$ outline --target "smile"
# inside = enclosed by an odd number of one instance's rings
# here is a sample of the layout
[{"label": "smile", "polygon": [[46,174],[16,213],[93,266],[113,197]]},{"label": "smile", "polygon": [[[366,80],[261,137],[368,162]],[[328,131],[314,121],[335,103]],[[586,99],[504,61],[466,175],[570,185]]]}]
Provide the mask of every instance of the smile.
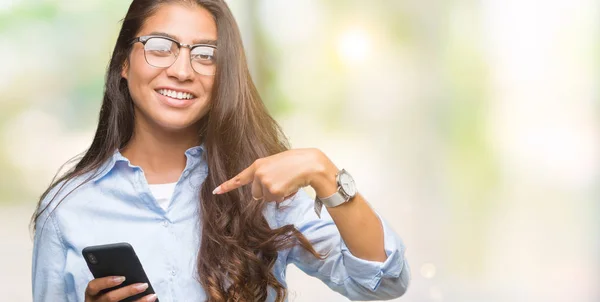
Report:
[{"label": "smile", "polygon": [[196,98],[193,94],[185,92],[178,92],[173,90],[165,89],[157,89],[159,90],[155,90],[160,94],[171,98],[182,100],[186,100]]}]

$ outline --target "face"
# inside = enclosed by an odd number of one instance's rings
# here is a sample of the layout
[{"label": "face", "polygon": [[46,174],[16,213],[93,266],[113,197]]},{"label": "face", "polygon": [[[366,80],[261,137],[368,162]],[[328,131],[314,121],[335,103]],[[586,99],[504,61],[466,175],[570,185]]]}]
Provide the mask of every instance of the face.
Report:
[{"label": "face", "polygon": [[[192,67],[190,60],[190,49],[182,46],[176,60],[170,67],[160,68],[149,65],[144,57],[144,44],[138,42],[133,45],[128,62],[122,71],[122,76],[127,80],[130,93],[134,103],[137,127],[142,123],[151,127],[157,127],[169,131],[175,131],[195,128],[198,122],[208,111],[215,76],[199,74]],[[199,6],[185,6],[178,4],[164,4],[150,17],[146,21],[137,36],[143,36],[158,33],[167,33],[180,43],[193,45],[217,40],[217,28],[212,16],[207,10]]]}]

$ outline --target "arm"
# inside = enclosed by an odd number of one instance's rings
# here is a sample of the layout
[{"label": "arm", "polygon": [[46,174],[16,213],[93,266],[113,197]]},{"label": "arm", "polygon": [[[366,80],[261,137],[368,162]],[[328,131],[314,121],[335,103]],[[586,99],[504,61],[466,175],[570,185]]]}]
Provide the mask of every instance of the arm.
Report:
[{"label": "arm", "polygon": [[400,239],[381,220],[360,195],[355,196],[350,202],[329,210],[331,214],[319,219],[313,209],[314,202],[300,188],[309,185],[313,187],[319,197],[329,196],[338,189],[335,177],[338,170],[325,154],[317,149],[297,149],[285,151],[265,158],[257,159],[252,165],[214,189],[213,194],[223,194],[252,182],[252,198],[270,201],[281,202],[298,192],[286,212],[279,219],[278,225],[294,224],[315,246],[318,251],[326,253],[330,251],[329,257],[323,261],[318,261],[312,255],[308,256],[296,247],[290,253],[290,261],[309,274],[318,277],[333,289],[352,299],[389,299],[402,295],[408,286],[409,272],[404,256],[404,247]]},{"label": "arm", "polygon": [[[338,229],[343,240],[352,253],[357,257],[366,260],[382,262],[386,260],[387,256],[384,250],[384,232],[382,224],[378,216],[368,204],[361,194],[356,194],[350,201],[336,207],[327,209]],[[336,192],[338,188],[335,176],[339,170],[327,160],[321,161],[330,164],[322,164],[313,177],[310,185],[314,188],[318,197],[323,198],[331,195]]]},{"label": "arm", "polygon": [[313,209],[313,201],[302,189],[291,201],[288,207],[282,209],[278,214],[278,224],[281,225],[293,223],[307,238],[319,253],[329,253],[326,259],[319,260],[299,246],[293,247],[288,255],[288,262],[294,264],[306,273],[323,281],[328,287],[352,300],[372,300],[391,299],[401,296],[406,292],[410,278],[410,270],[404,255],[405,248],[401,240],[395,232],[373,212],[382,231],[382,250],[385,255],[384,261],[373,261],[361,259],[351,252],[328,211],[323,211],[320,220],[316,215]]},{"label": "arm", "polygon": [[[63,274],[66,256],[64,247],[53,215],[49,216],[46,213],[38,218],[38,225],[35,233],[32,260],[32,293],[34,302],[51,301],[68,301],[67,295],[67,291],[64,274]],[[52,211],[49,207],[46,211]]]}]

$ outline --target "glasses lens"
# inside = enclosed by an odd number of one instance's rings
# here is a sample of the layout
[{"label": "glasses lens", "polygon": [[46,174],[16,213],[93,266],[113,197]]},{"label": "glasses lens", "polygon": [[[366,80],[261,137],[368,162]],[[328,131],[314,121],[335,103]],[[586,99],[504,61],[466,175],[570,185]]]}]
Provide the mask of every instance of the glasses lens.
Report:
[{"label": "glasses lens", "polygon": [[168,67],[172,65],[175,61],[177,56],[178,50],[178,46],[173,42],[169,40],[161,38],[149,38],[144,47],[145,51],[145,55],[147,63],[153,66],[161,68]]},{"label": "glasses lens", "polygon": [[216,48],[209,46],[195,46],[191,51],[191,63],[195,71],[200,74],[207,75],[214,75],[216,70]]}]

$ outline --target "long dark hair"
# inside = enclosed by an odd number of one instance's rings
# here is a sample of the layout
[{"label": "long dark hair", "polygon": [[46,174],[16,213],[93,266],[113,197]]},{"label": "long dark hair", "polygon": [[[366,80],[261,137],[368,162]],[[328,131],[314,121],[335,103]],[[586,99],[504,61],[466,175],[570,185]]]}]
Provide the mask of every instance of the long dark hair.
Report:
[{"label": "long dark hair", "polygon": [[[134,108],[126,80],[121,77],[121,71],[131,51],[130,41],[137,35],[145,20],[156,12],[165,3],[179,3],[190,5],[200,5],[212,14],[217,25],[219,53],[210,110],[200,121],[200,140],[204,143],[209,172],[200,190],[200,209],[202,233],[200,250],[197,258],[198,278],[205,289],[210,301],[261,301],[267,299],[268,286],[275,290],[277,301],[283,301],[288,292],[272,273],[279,251],[299,244],[316,257],[322,258],[303,235],[291,224],[272,230],[262,214],[265,202],[252,199],[249,185],[222,195],[212,195],[212,189],[250,165],[257,159],[278,153],[289,149],[289,145],[278,124],[268,113],[252,81],[247,65],[239,29],[230,10],[223,0],[133,0],[125,17],[107,71],[104,94],[97,128],[92,144],[74,167],[52,183],[42,195],[32,219],[34,231],[38,218],[58,194],[54,194],[48,205],[41,209],[41,204],[51,190],[62,182],[58,192],[70,181],[79,176],[95,171],[112,156],[115,150],[124,148],[132,136],[134,128]],[[90,177],[75,189],[89,181]]]}]

